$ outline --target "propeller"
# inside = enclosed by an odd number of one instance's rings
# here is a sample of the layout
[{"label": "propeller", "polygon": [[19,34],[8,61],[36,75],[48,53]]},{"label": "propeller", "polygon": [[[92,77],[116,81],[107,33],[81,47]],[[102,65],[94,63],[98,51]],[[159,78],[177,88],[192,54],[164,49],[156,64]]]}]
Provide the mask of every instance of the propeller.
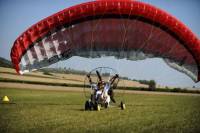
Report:
[{"label": "propeller", "polygon": [[102,78],[99,72],[97,70],[96,73],[100,82],[102,82]]},{"label": "propeller", "polygon": [[108,93],[110,96],[112,102],[115,103],[116,103],[115,99],[114,98],[114,91],[113,90],[117,88],[117,85],[119,81],[118,79],[117,81],[118,82],[114,84],[114,83],[116,80],[117,79],[119,78],[119,75],[117,74],[113,76],[110,80],[110,85],[111,85],[110,89]]}]

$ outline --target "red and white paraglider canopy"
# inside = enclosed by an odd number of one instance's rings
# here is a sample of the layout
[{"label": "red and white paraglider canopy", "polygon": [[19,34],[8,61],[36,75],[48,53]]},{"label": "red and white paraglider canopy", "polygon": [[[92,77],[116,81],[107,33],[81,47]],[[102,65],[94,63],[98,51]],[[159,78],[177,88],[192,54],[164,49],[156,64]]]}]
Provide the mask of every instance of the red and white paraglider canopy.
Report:
[{"label": "red and white paraglider canopy", "polygon": [[12,62],[17,72],[21,74],[25,72],[44,67],[62,60],[67,59],[73,56],[78,56],[94,58],[102,56],[114,56],[117,58],[125,58],[129,60],[137,60],[155,57],[161,57],[169,66],[186,74],[196,81],[200,81],[200,40],[181,22],[174,17],[164,11],[153,6],[139,1],[123,0],[98,0],[74,6],[63,10],[53,15],[48,17],[33,25],[17,38],[11,50],[11,56]]}]

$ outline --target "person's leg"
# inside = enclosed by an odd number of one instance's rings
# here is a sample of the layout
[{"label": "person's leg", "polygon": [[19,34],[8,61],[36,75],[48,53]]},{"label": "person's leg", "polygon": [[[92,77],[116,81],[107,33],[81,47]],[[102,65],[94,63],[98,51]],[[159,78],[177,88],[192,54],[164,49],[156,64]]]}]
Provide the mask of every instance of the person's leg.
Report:
[{"label": "person's leg", "polygon": [[113,90],[109,90],[108,95],[109,93],[110,98],[113,103],[117,103],[116,102],[114,98],[114,94]]},{"label": "person's leg", "polygon": [[106,98],[106,104],[107,102],[109,107],[110,100],[110,96],[108,94]]},{"label": "person's leg", "polygon": [[96,92],[96,99],[99,94],[100,96],[102,92],[99,90],[97,91]]},{"label": "person's leg", "polygon": [[100,91],[99,89],[96,93],[96,102],[99,103],[101,99],[102,93],[101,89]]}]

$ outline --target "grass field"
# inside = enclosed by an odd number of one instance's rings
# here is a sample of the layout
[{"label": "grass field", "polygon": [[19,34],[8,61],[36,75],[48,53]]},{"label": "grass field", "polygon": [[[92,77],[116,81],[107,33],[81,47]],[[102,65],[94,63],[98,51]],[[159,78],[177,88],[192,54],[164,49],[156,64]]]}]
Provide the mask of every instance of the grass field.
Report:
[{"label": "grass field", "polygon": [[96,132],[109,133],[121,133],[142,132],[147,133],[151,132],[160,133],[166,132],[167,133],[177,133],[181,132],[190,133],[196,133],[200,132],[200,96],[194,96],[158,95],[136,94],[125,94],[126,110],[121,110],[117,107],[102,110],[98,112],[94,111],[83,111],[85,99],[83,93],[77,92],[50,91],[14,89],[6,89],[0,88],[0,97],[7,95],[13,104],[0,104],[0,133],[16,133],[14,132],[22,133],[26,132],[29,133],[54,133],[58,132],[62,133],[64,132],[68,133],[72,132],[77,133],[85,133],[87,132],[92,133]]}]

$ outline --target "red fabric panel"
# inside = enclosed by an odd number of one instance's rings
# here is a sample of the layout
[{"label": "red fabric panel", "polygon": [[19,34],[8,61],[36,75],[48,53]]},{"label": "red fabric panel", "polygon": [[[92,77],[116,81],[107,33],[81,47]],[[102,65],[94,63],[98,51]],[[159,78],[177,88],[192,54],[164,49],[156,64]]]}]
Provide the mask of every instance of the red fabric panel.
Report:
[{"label": "red fabric panel", "polygon": [[53,29],[64,24],[71,24],[71,22],[88,16],[92,16],[108,14],[119,14],[134,15],[141,16],[161,25],[163,25],[176,34],[185,43],[185,47],[192,53],[198,66],[200,66],[200,42],[198,38],[182,23],[167,13],[155,7],[145,3],[137,1],[121,0],[105,0],[101,1],[95,1],[82,4],[71,7],[61,11],[39,22],[31,27],[20,36],[15,42],[12,49],[11,54],[11,58],[14,65],[17,71],[19,71],[18,65],[20,61],[23,54],[28,48],[32,43],[41,38],[47,33]]}]

